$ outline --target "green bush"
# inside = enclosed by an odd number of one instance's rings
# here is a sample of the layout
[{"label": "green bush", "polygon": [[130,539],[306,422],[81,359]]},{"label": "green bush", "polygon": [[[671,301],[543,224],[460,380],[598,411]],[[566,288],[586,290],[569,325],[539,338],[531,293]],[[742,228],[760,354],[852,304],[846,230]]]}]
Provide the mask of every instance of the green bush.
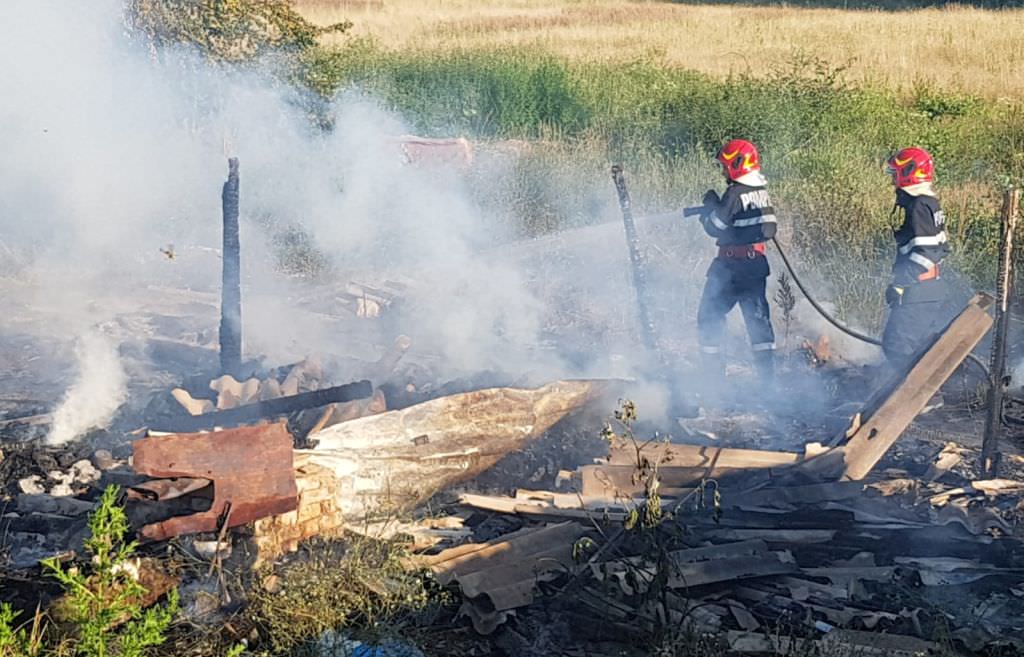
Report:
[{"label": "green bush", "polygon": [[62,607],[73,628],[75,653],[87,657],[104,657],[111,654],[120,657],[142,657],[148,648],[165,642],[165,634],[177,610],[178,597],[176,588],[170,591],[166,604],[143,610],[139,604],[146,591],[126,567],[137,543],[124,541],[129,528],[124,509],[116,503],[118,488],[110,485],[104,492],[98,508],[89,518],[90,537],[85,541],[85,551],[91,558],[91,572],[87,574],[77,568],[66,569],[55,559],[44,560],[41,565],[61,583],[67,594]]},{"label": "green bush", "polygon": [[124,511],[116,502],[118,489],[113,485],[106,489],[95,512],[89,518],[90,537],[85,541],[85,550],[91,559],[88,573],[77,567],[66,568],[56,559],[43,560],[42,565],[63,587],[65,594],[58,606],[65,627],[58,628],[45,622],[43,615],[37,612],[28,628],[16,626],[17,614],[8,604],[0,604],[0,654],[4,657],[52,657],[78,655],[85,657],[141,657],[148,654],[148,649],[165,643],[167,630],[177,610],[178,598],[176,588],[169,592],[166,603],[143,610],[140,605],[146,590],[133,576],[128,562],[137,544],[124,541],[129,528]]}]

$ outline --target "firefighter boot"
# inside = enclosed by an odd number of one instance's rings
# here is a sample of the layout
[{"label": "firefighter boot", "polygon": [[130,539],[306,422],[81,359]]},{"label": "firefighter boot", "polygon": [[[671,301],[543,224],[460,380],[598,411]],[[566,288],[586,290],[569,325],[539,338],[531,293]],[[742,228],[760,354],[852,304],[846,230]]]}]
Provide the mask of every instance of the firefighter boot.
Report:
[{"label": "firefighter boot", "polygon": [[713,353],[701,352],[701,374],[709,380],[717,384],[725,380],[725,368],[724,359],[721,353]]},{"label": "firefighter boot", "polygon": [[709,353],[703,352],[701,356],[701,368],[700,375],[702,383],[699,395],[705,407],[719,407],[725,402],[727,395],[724,358],[721,353]]},{"label": "firefighter boot", "polygon": [[762,385],[770,385],[774,382],[775,368],[775,354],[774,350],[754,351],[754,362],[758,377]]}]

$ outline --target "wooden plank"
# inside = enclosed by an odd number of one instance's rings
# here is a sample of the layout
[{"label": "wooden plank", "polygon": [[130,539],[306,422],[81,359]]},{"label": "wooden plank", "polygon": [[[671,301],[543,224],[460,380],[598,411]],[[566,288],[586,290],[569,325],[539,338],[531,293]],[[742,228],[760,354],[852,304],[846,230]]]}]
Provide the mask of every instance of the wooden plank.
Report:
[{"label": "wooden plank", "polygon": [[877,410],[864,419],[860,427],[841,447],[797,465],[795,469],[820,475],[836,467],[842,480],[861,480],[870,472],[941,387],[989,330],[993,321],[987,311],[992,304],[992,297],[980,294],[975,296],[967,306],[934,343],[914,364],[904,379],[878,405]]},{"label": "wooden plank", "polygon": [[[671,466],[676,467],[763,468],[768,468],[794,464],[802,459],[803,455],[798,453],[716,447],[658,442],[650,442],[640,448],[640,456],[653,463],[661,463],[661,467]],[[610,451],[607,461],[609,465],[637,465],[637,448],[630,444],[615,445]]]},{"label": "wooden plank", "polygon": [[526,501],[513,498],[468,494],[463,494],[459,500],[460,504],[479,509],[501,513],[540,516],[555,518],[564,518],[622,521],[629,516],[623,506],[602,500],[572,507],[568,506],[557,506],[550,501]]},{"label": "wooden plank", "polygon": [[[632,465],[591,465],[578,468],[581,478],[581,493],[587,497],[603,497],[612,499],[637,497],[644,494],[644,484],[636,480],[637,468]],[[683,489],[698,486],[704,479],[714,479],[721,484],[737,482],[749,486],[760,479],[767,480],[773,476],[770,469],[748,470],[740,468],[720,468],[663,466],[658,468],[658,475],[660,486],[669,489]]]},{"label": "wooden plank", "polygon": [[[762,506],[785,505],[807,505],[855,498],[863,495],[864,484],[857,482],[828,482],[830,483],[770,488],[765,488],[755,491],[742,493],[741,501],[745,504]],[[728,499],[723,502],[728,503]]]}]

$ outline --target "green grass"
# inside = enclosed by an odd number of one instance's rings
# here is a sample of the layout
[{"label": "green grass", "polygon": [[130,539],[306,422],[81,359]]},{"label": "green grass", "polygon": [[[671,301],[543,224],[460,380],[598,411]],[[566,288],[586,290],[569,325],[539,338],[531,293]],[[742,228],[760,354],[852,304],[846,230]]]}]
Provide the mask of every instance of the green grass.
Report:
[{"label": "green grass", "polygon": [[676,4],[708,5],[769,6],[779,6],[813,8],[832,8],[856,10],[902,10],[926,8],[938,8],[952,6],[960,6],[990,9],[1019,8],[1019,0],[670,0]]},{"label": "green grass", "polygon": [[846,84],[841,72],[810,56],[796,55],[788,67],[774,71],[765,79],[731,77],[723,80],[638,60],[615,65],[568,61],[540,51],[513,49],[437,52],[386,51],[367,41],[356,41],[344,49],[315,49],[305,54],[297,77],[326,96],[353,85],[372,93],[427,135],[465,135],[480,140],[523,139],[533,143],[505,185],[520,192],[513,195],[521,234],[530,235],[601,219],[588,209],[592,194],[607,193],[606,169],[609,162],[622,162],[630,173],[635,202],[644,210],[662,210],[693,202],[708,185],[721,184],[711,159],[717,147],[729,137],[749,138],[759,145],[776,202],[793,229],[791,239],[802,260],[836,282],[842,306],[861,307],[883,285],[891,259],[892,191],[881,169],[885,158],[901,146],[917,145],[930,149],[937,161],[939,184],[956,252],[953,261],[980,287],[992,281],[1001,189],[1024,172],[1024,108],[1020,101],[991,100],[918,86],[910,93]]},{"label": "green grass", "polygon": [[[742,136],[759,144],[776,205],[786,222],[781,234],[802,266],[830,282],[840,312],[855,310],[858,321],[869,324],[881,318],[880,290],[886,282],[892,255],[892,191],[880,169],[887,156],[904,145],[924,146],[936,156],[940,190],[955,251],[952,261],[979,287],[989,287],[994,277],[1000,195],[1006,184],[1024,179],[1024,102],[1019,97],[960,93],[927,81],[911,86],[847,81],[843,70],[800,49],[753,75],[714,76],[665,63],[634,48],[620,61],[557,54],[541,46],[416,47],[412,41],[397,49],[370,38],[310,41],[319,30],[279,2],[270,9],[282,25],[265,35],[264,3],[248,0],[226,14],[216,9],[214,0],[203,0],[211,8],[172,30],[159,21],[142,25],[157,43],[185,41],[219,62],[255,40],[261,43],[280,32],[306,35],[285,48],[270,70],[311,91],[310,111],[329,125],[322,101],[349,87],[362,88],[405,117],[421,135],[468,135],[482,146],[507,139],[522,140],[500,176],[482,174],[474,187],[484,211],[506,218],[511,235],[530,236],[609,219],[608,164],[625,164],[638,211],[662,211],[694,202],[708,186],[722,184],[711,156],[724,140]],[[182,0],[136,0],[158,16],[181,16]],[[905,0],[878,0],[888,8],[916,3]],[[234,36],[223,42],[204,37],[210,32]],[[659,2],[628,7],[631,12],[658,7]],[[326,24],[344,18],[327,11]],[[850,7],[876,3],[839,0]],[[950,63],[933,65],[948,74]],[[632,47],[637,36],[623,32]],[[249,58],[250,65],[268,62]]]}]

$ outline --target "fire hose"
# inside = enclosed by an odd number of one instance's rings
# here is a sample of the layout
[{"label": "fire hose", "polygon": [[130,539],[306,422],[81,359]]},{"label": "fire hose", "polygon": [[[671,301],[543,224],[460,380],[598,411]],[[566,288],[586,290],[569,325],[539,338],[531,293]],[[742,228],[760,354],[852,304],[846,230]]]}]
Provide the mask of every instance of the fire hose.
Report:
[{"label": "fire hose", "polygon": [[772,236],[771,240],[790,275],[798,288],[810,304],[823,318],[840,331],[863,342],[880,347],[882,343],[879,339],[863,334],[842,324],[820,305],[808,291],[794,269],[784,251],[776,238]]},{"label": "fire hose", "polygon": [[[813,308],[828,322],[838,330],[865,343],[877,346],[882,346],[880,340],[859,332],[846,326],[840,322],[818,303],[809,292],[796,272],[777,239],[773,236],[770,240],[778,252],[785,266],[798,288]],[[705,206],[692,206],[683,209],[683,217],[698,217],[709,212]]]}]

